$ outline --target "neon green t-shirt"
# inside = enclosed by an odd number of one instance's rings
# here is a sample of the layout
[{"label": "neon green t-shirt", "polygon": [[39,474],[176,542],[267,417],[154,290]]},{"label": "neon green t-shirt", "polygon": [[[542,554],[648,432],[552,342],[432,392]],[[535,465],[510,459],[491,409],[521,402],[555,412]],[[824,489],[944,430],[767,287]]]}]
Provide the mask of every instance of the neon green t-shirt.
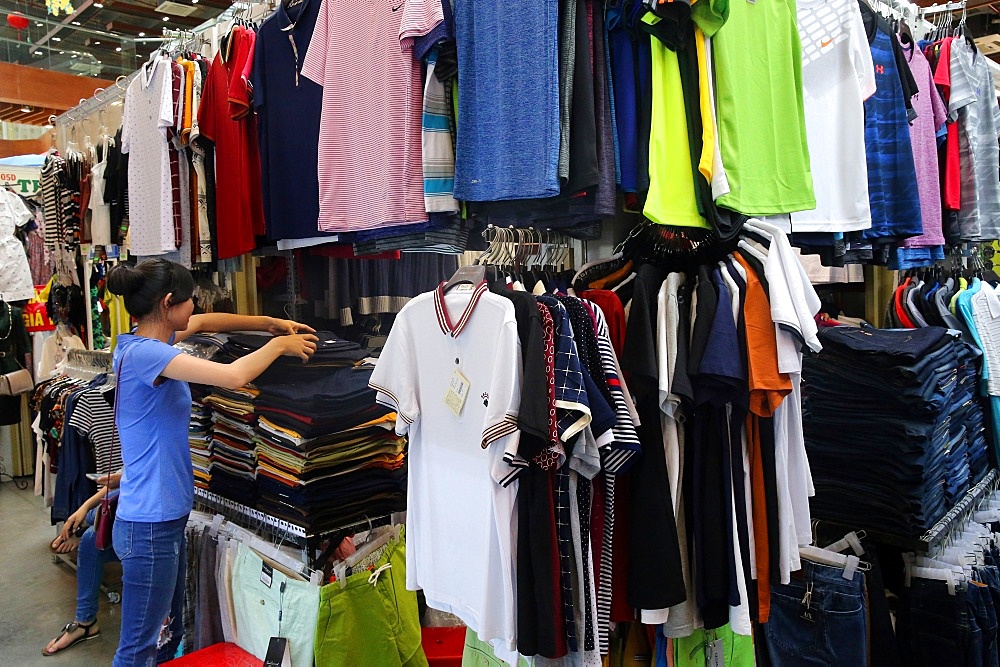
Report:
[{"label": "neon green t-shirt", "polygon": [[739,0],[729,3],[729,18],[713,38],[718,128],[722,157],[731,190],[716,201],[719,205],[747,215],[772,215],[812,209],[816,207],[805,126],[802,86],[801,55],[795,0]]},{"label": "neon green t-shirt", "polygon": [[657,38],[651,40],[652,71],[652,108],[648,163],[650,185],[643,212],[646,218],[658,224],[687,227],[711,228],[705,219],[699,214],[692,167],[684,98],[677,55],[665,47]]}]

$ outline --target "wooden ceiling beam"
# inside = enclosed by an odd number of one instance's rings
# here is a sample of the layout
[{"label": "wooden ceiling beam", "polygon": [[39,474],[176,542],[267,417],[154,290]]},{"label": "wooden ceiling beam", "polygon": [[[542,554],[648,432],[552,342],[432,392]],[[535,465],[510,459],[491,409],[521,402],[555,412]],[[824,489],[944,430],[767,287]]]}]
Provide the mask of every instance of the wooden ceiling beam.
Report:
[{"label": "wooden ceiling beam", "polygon": [[50,148],[52,140],[48,133],[36,139],[26,140],[4,140],[0,139],[0,157],[8,157],[21,155],[38,154],[46,152]]},{"label": "wooden ceiling beam", "polygon": [[98,87],[106,88],[115,82],[93,77],[82,77],[25,66],[6,63],[0,63],[0,101],[18,105],[28,105],[33,107],[66,110],[78,104],[80,99],[90,97]]}]

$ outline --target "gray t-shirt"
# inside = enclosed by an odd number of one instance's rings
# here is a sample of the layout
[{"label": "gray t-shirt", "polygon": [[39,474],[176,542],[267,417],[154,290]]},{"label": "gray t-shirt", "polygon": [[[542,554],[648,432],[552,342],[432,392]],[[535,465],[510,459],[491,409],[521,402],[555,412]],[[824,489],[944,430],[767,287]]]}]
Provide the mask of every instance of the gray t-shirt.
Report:
[{"label": "gray t-shirt", "polygon": [[972,240],[1000,238],[1000,148],[997,141],[1000,128],[1000,112],[989,67],[984,56],[962,39],[952,41],[950,64],[951,86],[949,104],[949,114],[958,113],[961,169],[961,208],[959,212],[959,224],[963,238]]}]

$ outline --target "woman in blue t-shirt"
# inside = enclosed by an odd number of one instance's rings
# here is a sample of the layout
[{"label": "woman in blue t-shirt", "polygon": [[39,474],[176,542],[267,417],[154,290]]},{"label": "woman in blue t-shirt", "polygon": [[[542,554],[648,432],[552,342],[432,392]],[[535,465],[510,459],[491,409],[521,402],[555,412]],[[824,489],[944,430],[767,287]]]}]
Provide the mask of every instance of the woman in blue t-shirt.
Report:
[{"label": "woman in blue t-shirt", "polygon": [[[120,265],[108,274],[107,287],[114,294],[123,295],[126,309],[138,321],[133,333],[119,335],[114,353],[114,369],[117,375],[116,420],[121,442],[124,467],[112,542],[123,568],[122,623],[120,640],[113,664],[117,667],[163,662],[174,657],[183,632],[182,613],[185,584],[185,527],[193,502],[194,481],[188,441],[191,401],[189,382],[238,389],[253,380],[281,355],[297,356],[306,361],[315,352],[317,339],[310,327],[288,320],[217,313],[192,315],[194,282],[189,270],[178,264],[157,257],[134,266]],[[228,365],[189,356],[171,345],[199,332],[238,331],[266,331],[276,335],[264,347]]]}]

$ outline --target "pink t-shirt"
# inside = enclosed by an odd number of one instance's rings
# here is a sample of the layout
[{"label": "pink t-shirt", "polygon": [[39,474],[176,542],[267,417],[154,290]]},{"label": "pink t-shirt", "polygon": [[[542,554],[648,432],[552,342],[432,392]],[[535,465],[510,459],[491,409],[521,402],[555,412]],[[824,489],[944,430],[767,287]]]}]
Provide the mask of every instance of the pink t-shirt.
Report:
[{"label": "pink t-shirt", "polygon": [[936,134],[938,130],[946,121],[947,111],[936,86],[930,66],[924,54],[911,42],[903,47],[919,92],[912,100],[918,118],[909,127],[920,201],[923,235],[906,239],[902,245],[906,247],[922,247],[943,245],[941,195]]},{"label": "pink t-shirt", "polygon": [[443,18],[440,0],[376,0],[367,2],[336,0],[324,0],[302,68],[303,75],[323,86],[318,159],[320,206],[318,229],[329,232],[345,232],[426,221],[423,187],[421,140],[422,93],[421,66],[412,56],[412,38],[430,32]]}]

